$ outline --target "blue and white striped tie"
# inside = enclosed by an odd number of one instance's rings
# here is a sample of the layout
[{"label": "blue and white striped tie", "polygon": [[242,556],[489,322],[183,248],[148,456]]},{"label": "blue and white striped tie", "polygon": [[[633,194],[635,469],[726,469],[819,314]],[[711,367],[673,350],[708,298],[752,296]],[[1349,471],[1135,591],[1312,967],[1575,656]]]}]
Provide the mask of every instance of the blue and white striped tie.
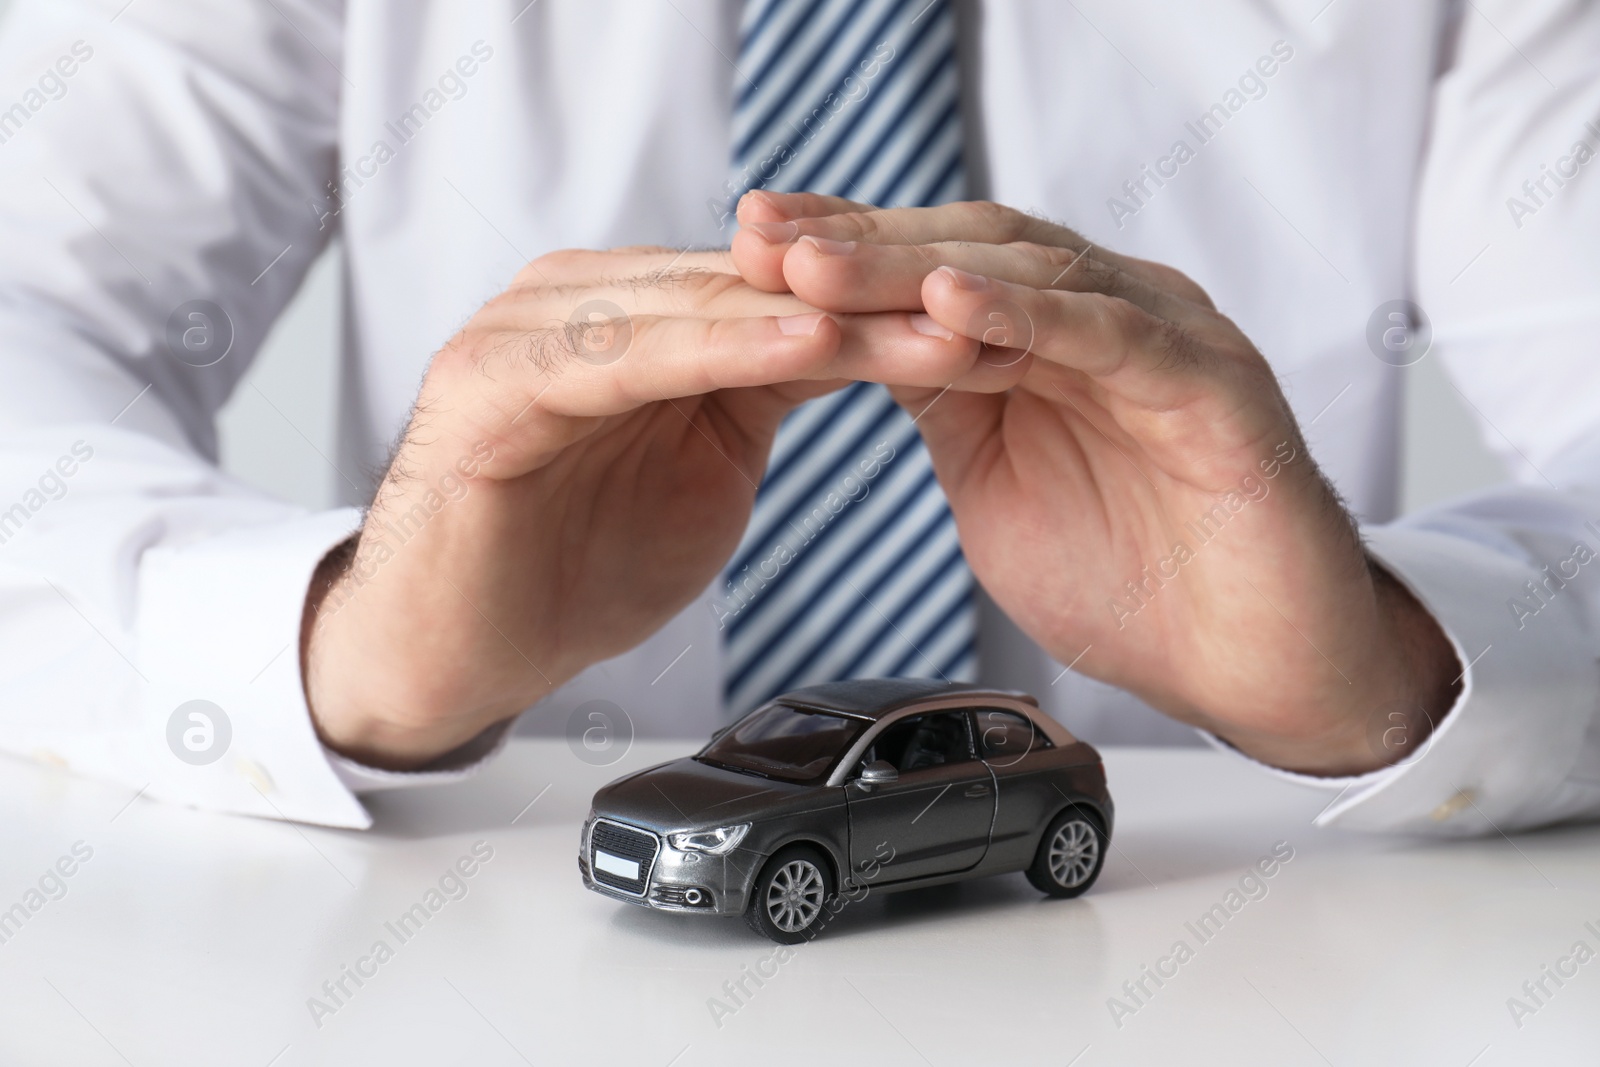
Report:
[{"label": "blue and white striped tie", "polygon": [[[792,687],[848,677],[899,676],[970,680],[977,670],[972,576],[958,544],[953,518],[913,422],[881,386],[859,383],[800,407],[781,426],[746,536],[729,564],[720,616],[726,648],[725,698],[734,715]],[[958,198],[964,189],[953,13],[944,0],[745,0],[738,67],[748,80],[739,84],[734,119],[734,192],[750,188],[828,193],[881,205],[931,205]]]}]

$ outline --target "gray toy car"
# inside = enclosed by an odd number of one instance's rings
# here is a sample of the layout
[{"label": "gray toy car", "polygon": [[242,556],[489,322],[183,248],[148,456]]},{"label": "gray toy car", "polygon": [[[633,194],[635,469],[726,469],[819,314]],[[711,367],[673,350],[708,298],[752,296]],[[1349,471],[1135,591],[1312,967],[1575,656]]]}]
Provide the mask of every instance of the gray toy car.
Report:
[{"label": "gray toy car", "polygon": [[579,866],[586,886],[614,899],[663,910],[745,917],[755,931],[789,945],[815,937],[843,901],[874,890],[892,891],[1021,870],[1046,895],[1071,898],[1087,890],[1100,872],[1112,827],[1113,810],[1099,753],[1040,710],[1033,696],[963,684],[901,679],[867,679],[817,685],[781,695],[720,732],[699,753],[627,775],[598,790],[582,832]]}]

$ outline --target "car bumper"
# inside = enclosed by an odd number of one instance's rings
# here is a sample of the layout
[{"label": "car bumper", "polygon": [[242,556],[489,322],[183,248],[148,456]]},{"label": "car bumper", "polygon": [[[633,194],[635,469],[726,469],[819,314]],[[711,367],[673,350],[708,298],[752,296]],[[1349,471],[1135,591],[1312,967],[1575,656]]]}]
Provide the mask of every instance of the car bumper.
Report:
[{"label": "car bumper", "polygon": [[753,878],[760,865],[760,858],[738,850],[728,856],[682,851],[671,848],[659,834],[634,825],[635,830],[654,834],[660,842],[659,850],[645,878],[642,890],[621,888],[597,879],[591,863],[590,823],[585,823],[578,863],[585,887],[612,899],[657,910],[710,915],[738,915],[744,912]]}]

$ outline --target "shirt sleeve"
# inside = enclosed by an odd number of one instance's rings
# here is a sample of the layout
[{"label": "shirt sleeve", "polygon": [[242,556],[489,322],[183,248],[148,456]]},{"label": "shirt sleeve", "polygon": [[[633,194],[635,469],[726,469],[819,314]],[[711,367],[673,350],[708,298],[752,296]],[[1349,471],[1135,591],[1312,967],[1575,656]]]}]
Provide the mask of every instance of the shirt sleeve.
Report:
[{"label": "shirt sleeve", "polygon": [[[1368,530],[1368,548],[1412,592],[1443,628],[1464,668],[1460,697],[1418,751],[1393,767],[1360,776],[1314,777],[1260,765],[1276,776],[1332,794],[1314,823],[1361,830],[1447,836],[1505,833],[1556,822],[1600,816],[1600,718],[1595,711],[1600,675],[1594,622],[1575,596],[1564,596],[1588,566],[1600,571],[1600,551],[1573,553],[1571,545],[1557,559],[1574,578],[1548,578],[1536,552],[1504,537],[1509,527],[1528,539],[1529,516],[1544,510],[1558,517],[1571,502],[1548,494],[1501,491],[1407,523]],[[1204,735],[1219,747],[1249,760],[1213,736]],[[1545,591],[1543,600],[1528,593],[1528,582]],[[1591,533],[1581,540],[1600,546],[1600,536]],[[1545,544],[1561,545],[1560,534]]]},{"label": "shirt sleeve", "polygon": [[1426,744],[1404,762],[1373,774],[1336,780],[1275,772],[1332,794],[1317,823],[1370,830],[1445,835],[1505,833],[1559,821],[1600,817],[1600,403],[1600,259],[1593,246],[1600,224],[1600,25],[1600,7],[1549,0],[1477,0],[1453,7],[1459,20],[1448,27],[1415,223],[1414,299],[1431,322],[1432,348],[1424,358],[1440,359],[1487,442],[1514,474],[1514,483],[1364,531],[1372,554],[1428,608],[1451,641],[1465,670],[1459,699]]},{"label": "shirt sleeve", "polygon": [[357,828],[371,821],[313,731],[302,690],[298,641],[304,594],[318,561],[357,527],[358,511],[311,513],[265,497],[218,470],[215,417],[331,232],[317,206],[335,174],[343,5],[335,0],[18,0],[0,35],[0,69],[8,73],[0,118],[0,619],[0,749],[122,783],[130,793],[220,810]]}]

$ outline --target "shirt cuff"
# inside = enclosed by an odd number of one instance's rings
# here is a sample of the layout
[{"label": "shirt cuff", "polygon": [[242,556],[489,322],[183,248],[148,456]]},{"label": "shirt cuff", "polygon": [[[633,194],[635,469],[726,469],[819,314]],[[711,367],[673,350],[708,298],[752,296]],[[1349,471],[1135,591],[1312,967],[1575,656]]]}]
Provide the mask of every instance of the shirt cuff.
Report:
[{"label": "shirt cuff", "polygon": [[351,792],[359,794],[399,788],[446,784],[461,781],[474,775],[496,756],[508,744],[515,718],[491,726],[464,744],[417,769],[410,771],[387,770],[362,764],[323,745],[323,751],[338,778]]},{"label": "shirt cuff", "polygon": [[140,569],[139,660],[143,678],[140,727],[132,741],[141,751],[117,762],[144,765],[150,796],[209,809],[349,828],[368,828],[372,819],[335,767],[315,733],[304,694],[299,649],[304,600],[316,567],[325,555],[359,528],[360,511],[344,509],[229,530],[188,544],[163,546],[146,552]]},{"label": "shirt cuff", "polygon": [[1390,526],[1365,530],[1369,552],[1433,614],[1465,668],[1459,698],[1417,753],[1392,766],[1358,776],[1316,777],[1262,764],[1208,733],[1201,733],[1216,746],[1283,779],[1336,793],[1313,824],[1379,832],[1464,836],[1502,833],[1576,817],[1593,805],[1593,796],[1566,784],[1596,713],[1595,693],[1600,675],[1586,623],[1573,598],[1552,597],[1541,609],[1536,628],[1507,605],[1527,598],[1526,582],[1545,578],[1532,564],[1460,537],[1424,529]]}]

